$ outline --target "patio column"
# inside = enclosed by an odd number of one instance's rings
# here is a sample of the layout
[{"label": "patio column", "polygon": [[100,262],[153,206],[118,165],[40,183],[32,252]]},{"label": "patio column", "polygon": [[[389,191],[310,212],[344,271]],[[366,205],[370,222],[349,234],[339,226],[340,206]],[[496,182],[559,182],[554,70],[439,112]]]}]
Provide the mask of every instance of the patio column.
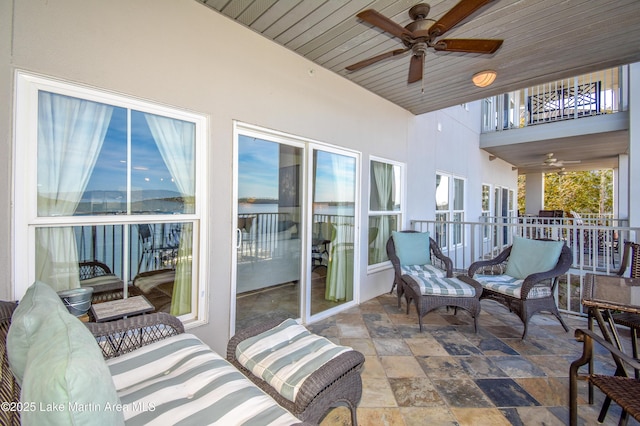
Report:
[{"label": "patio column", "polygon": [[538,215],[539,211],[543,209],[544,205],[544,173],[529,173],[526,175],[525,194],[525,214]]}]

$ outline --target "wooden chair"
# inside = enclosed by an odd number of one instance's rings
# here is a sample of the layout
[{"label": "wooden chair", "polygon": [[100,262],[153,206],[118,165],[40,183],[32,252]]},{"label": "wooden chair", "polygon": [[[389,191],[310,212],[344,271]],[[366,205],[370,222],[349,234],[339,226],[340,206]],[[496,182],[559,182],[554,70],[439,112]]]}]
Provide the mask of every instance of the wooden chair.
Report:
[{"label": "wooden chair", "polygon": [[[577,329],[575,333],[577,339],[583,342],[583,351],[581,357],[570,364],[570,426],[576,426],[578,422],[578,413],[577,398],[578,394],[577,383],[579,379],[588,381],[590,385],[596,386],[608,397],[604,404],[608,407],[607,401],[615,401],[623,410],[620,418],[619,425],[626,425],[629,415],[640,421],[640,379],[616,375],[607,375],[597,374],[579,375],[579,368],[587,364],[593,365],[594,350],[593,345],[594,341],[610,353],[619,364],[625,363],[636,370],[640,369],[640,362],[622,352],[601,337],[589,330]],[[604,406],[598,422],[603,423],[606,410]]]},{"label": "wooden chair", "polygon": [[[572,257],[571,250],[564,244],[561,250],[556,266],[549,270],[532,273],[524,278],[520,285],[506,273],[513,246],[509,246],[493,259],[479,261],[472,263],[468,270],[468,276],[459,276],[461,280],[469,283],[474,282],[482,285],[483,290],[480,299],[488,299],[496,301],[505,306],[512,312],[516,313],[524,324],[523,339],[527,336],[529,319],[535,314],[542,311],[547,311],[551,313],[558,319],[565,331],[570,330],[560,316],[554,296],[559,277],[568,271],[572,263]],[[549,240],[536,240],[540,241],[551,241]],[[513,285],[508,284],[510,281]]]},{"label": "wooden chair", "polygon": [[[625,241],[624,248],[623,257],[620,269],[616,275],[623,276],[630,261],[630,278],[640,278],[640,244],[628,241]],[[629,327],[632,344],[633,357],[637,359],[639,355],[638,344],[638,330],[640,330],[640,315],[626,312],[612,313],[613,321],[619,325]],[[636,370],[636,378],[640,378],[640,371]]]}]

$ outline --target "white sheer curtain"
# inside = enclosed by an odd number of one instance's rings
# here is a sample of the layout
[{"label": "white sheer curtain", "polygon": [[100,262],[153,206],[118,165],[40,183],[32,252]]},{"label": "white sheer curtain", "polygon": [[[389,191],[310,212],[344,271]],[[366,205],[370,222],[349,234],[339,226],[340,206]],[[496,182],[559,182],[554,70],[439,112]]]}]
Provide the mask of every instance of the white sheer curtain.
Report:
[{"label": "white sheer curtain", "polygon": [[[38,217],[73,216],[89,180],[102,146],[114,108],[108,105],[40,91],[38,111],[38,178]],[[71,227],[44,227],[36,229],[36,279],[45,282],[58,291],[66,289],[79,287],[78,257],[75,236]]]},{"label": "white sheer curtain", "polygon": [[[325,294],[325,299],[333,301],[347,301],[353,299],[353,261],[354,251],[353,247],[354,239],[353,224],[336,223],[335,228],[335,236],[331,243],[330,254],[327,271]],[[331,160],[332,164],[333,186],[336,201],[347,201],[354,200],[355,188],[346,182],[353,182],[354,177],[345,175],[354,173],[353,158],[337,154],[331,154]]]},{"label": "white sheer curtain", "polygon": [[[393,211],[393,198],[394,180],[393,165],[376,161],[372,161],[371,165],[376,194],[377,194],[378,206],[374,206],[373,210],[380,211]],[[390,217],[386,215],[378,216],[378,231],[375,240],[370,263],[374,264],[388,260],[386,256],[386,243],[390,235]]]},{"label": "white sheer curtain", "polygon": [[[195,123],[149,114],[145,114],[145,118],[162,157],[183,197],[185,209],[184,213],[193,213],[195,209],[194,199],[195,191]],[[181,229],[180,240],[170,314],[175,315],[181,315],[191,311],[192,278],[192,255],[193,223],[183,223]]]}]

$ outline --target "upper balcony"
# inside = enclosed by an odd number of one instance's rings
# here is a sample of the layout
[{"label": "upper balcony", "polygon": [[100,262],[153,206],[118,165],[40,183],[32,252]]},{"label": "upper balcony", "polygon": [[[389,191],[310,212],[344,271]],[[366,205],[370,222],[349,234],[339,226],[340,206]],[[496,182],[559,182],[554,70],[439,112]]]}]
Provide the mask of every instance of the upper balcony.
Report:
[{"label": "upper balcony", "polygon": [[512,164],[522,174],[533,172],[549,172],[544,163],[547,154],[554,153],[556,158],[572,160],[568,170],[585,170],[617,167],[619,155],[627,152],[629,123],[628,112],[628,94],[629,66],[624,66],[548,83],[484,99],[482,106],[482,132],[479,146],[491,154]]}]

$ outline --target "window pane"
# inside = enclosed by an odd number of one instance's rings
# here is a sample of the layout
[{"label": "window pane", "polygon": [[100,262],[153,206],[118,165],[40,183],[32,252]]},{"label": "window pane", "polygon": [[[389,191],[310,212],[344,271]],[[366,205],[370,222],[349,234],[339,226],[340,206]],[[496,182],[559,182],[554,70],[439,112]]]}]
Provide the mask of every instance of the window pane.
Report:
[{"label": "window pane", "polygon": [[[37,188],[38,196],[37,205],[38,217],[73,216],[80,203],[96,163],[101,152],[113,111],[112,107],[107,105],[71,97],[40,91],[38,95]],[[123,182],[115,175],[111,181],[116,185]],[[117,148],[115,155],[121,154]]]},{"label": "window pane", "polygon": [[454,179],[454,203],[453,210],[464,210],[464,180],[460,179]]},{"label": "window pane", "polygon": [[485,212],[489,212],[490,210],[490,189],[489,185],[482,185],[482,211]]},{"label": "window pane", "polygon": [[396,165],[375,161],[371,161],[370,174],[371,189],[370,198],[370,211],[400,211],[401,207],[400,192],[400,167]]},{"label": "window pane", "polygon": [[[38,216],[51,216],[137,214],[161,214],[194,213],[195,209],[195,123],[132,111],[125,109],[62,95],[41,91],[39,95],[38,148]],[[127,187],[127,177],[130,172],[131,184]],[[128,139],[132,143],[128,149]]]},{"label": "window pane", "polygon": [[391,235],[391,232],[397,230],[399,217],[396,215],[383,215],[381,216],[371,216],[369,219],[369,224],[368,245],[369,249],[368,264],[371,265],[384,262],[389,260],[386,251],[386,244]]},{"label": "window pane", "polygon": [[436,175],[436,210],[449,210],[449,177],[441,175]]},{"label": "window pane", "polygon": [[195,213],[195,157],[195,124],[161,116],[131,111],[131,214],[160,214]]}]

